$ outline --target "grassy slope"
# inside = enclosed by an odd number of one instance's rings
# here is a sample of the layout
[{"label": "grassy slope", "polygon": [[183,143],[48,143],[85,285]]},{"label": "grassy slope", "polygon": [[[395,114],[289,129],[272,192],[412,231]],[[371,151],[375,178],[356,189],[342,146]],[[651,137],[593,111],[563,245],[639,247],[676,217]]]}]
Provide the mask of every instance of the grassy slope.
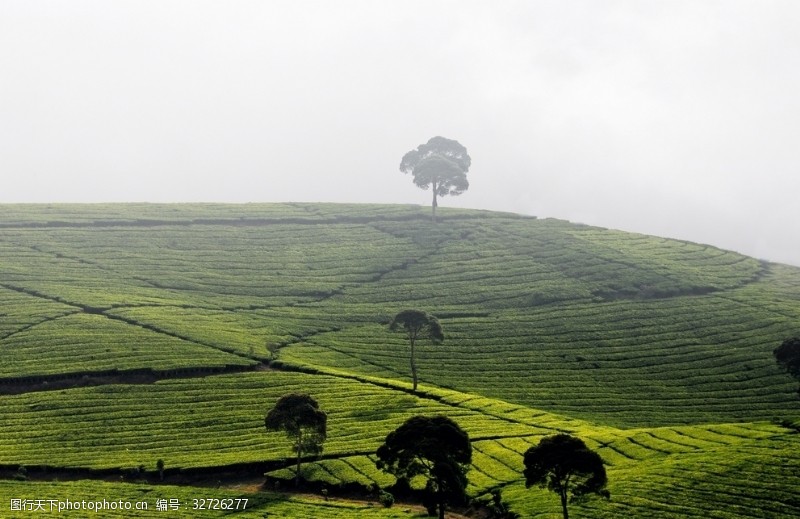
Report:
[{"label": "grassy slope", "polygon": [[[433,229],[422,207],[284,204],[236,206],[208,205],[0,206],[0,345],[6,357],[0,380],[49,374],[90,374],[107,370],[244,367],[269,357],[268,345],[280,345],[280,363],[328,372],[328,376],[262,372],[165,381],[152,385],[117,385],[1,396],[0,464],[47,465],[101,468],[150,466],[161,457],[172,467],[204,467],[285,458],[285,442],[261,432],[263,416],[271,401],[293,387],[310,390],[331,414],[328,459],[307,466],[306,477],[333,484],[342,481],[387,484],[368,455],[390,429],[417,412],[444,412],[458,419],[475,440],[475,465],[470,475],[473,494],[502,486],[515,509],[548,518],[559,509],[553,496],[520,485],[521,451],[554,429],[576,432],[598,448],[608,463],[613,499],[576,509],[585,516],[675,517],[697,515],[728,517],[780,517],[800,512],[790,490],[800,485],[796,471],[798,439],[786,429],[755,422],[799,414],[794,384],[775,367],[770,353],[777,342],[796,331],[800,312],[800,269],[765,263],[711,247],[546,220],[474,211],[442,211],[443,221]],[[385,329],[386,320],[402,307],[422,307],[440,316],[448,338],[443,345],[421,350],[422,398],[409,395],[405,341]],[[20,484],[8,482],[0,493],[13,498]],[[356,515],[346,508],[330,517]]]}]

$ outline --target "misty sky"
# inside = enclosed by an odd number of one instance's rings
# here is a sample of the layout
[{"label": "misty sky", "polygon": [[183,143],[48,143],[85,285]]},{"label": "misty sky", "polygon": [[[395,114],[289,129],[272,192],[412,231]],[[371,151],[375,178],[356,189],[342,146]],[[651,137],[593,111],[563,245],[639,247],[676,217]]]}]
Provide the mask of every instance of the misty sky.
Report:
[{"label": "misty sky", "polygon": [[441,200],[441,205],[510,211],[708,243],[762,258],[800,264],[800,1],[744,1],[433,1],[74,1],[0,0],[0,202],[207,201],[240,202],[324,201],[429,204],[430,192],[419,190],[398,168],[402,155],[437,134],[462,142],[472,157],[469,192]]}]

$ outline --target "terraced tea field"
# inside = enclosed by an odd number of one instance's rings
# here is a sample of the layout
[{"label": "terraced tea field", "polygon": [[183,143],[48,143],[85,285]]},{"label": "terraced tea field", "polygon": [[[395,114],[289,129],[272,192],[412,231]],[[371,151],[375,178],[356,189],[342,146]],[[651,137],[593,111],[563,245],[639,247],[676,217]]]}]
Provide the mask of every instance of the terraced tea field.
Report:
[{"label": "terraced tea field", "polygon": [[[377,504],[374,488],[390,486],[395,480],[376,469],[374,452],[388,433],[414,414],[445,414],[467,430],[474,445],[468,492],[479,502],[497,488],[521,517],[560,518],[558,498],[545,490],[523,488],[522,453],[545,436],[565,431],[583,438],[606,461],[611,497],[573,504],[573,517],[800,517],[800,404],[796,383],[776,366],[771,352],[785,337],[800,334],[800,268],[768,263],[709,246],[504,213],[440,209],[440,223],[431,225],[426,208],[406,206],[307,204],[187,205],[113,204],[105,205],[0,205],[0,476],[0,517],[85,517],[86,513],[36,513],[18,506],[44,500],[106,499],[148,503],[148,510],[103,510],[101,517],[214,517],[228,513],[249,517],[410,517],[422,515],[420,507],[402,502],[387,510]],[[280,396],[291,391],[309,392],[329,415],[328,436],[322,457],[303,464],[308,494],[286,493],[294,476],[288,439],[264,429],[264,415]],[[387,329],[392,316],[407,307],[425,310],[439,317],[446,337],[442,345],[418,344],[420,390],[412,393],[406,338]],[[192,509],[195,498],[249,500],[246,509],[220,511]],[[155,466],[159,459],[165,466],[163,482]]]}]

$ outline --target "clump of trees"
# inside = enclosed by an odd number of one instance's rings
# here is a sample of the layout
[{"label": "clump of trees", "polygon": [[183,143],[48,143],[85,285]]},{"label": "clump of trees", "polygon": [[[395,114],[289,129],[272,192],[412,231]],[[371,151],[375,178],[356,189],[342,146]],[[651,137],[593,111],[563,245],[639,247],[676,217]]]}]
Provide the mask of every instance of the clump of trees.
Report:
[{"label": "clump of trees", "polygon": [[412,477],[421,476],[426,479],[423,502],[430,515],[435,515],[438,509],[438,518],[443,519],[447,504],[458,505],[466,503],[467,472],[472,458],[472,449],[468,435],[452,420],[444,416],[414,416],[388,435],[384,443],[377,451],[377,467],[395,476],[401,486],[409,487]]},{"label": "clump of trees", "polygon": [[265,426],[268,431],[284,431],[289,439],[293,440],[292,448],[296,455],[295,486],[299,485],[301,465],[301,460],[304,455],[320,455],[327,435],[327,414],[319,408],[317,401],[307,394],[291,393],[281,397],[275,405],[267,414],[265,418]]},{"label": "clump of trees", "polygon": [[[444,519],[446,507],[467,505],[468,471],[472,461],[472,448],[469,436],[455,421],[443,415],[429,416],[416,415],[410,418],[389,434],[376,452],[376,467],[396,477],[395,490],[402,492],[410,490],[412,479],[421,478],[426,482],[422,491],[423,503],[429,514]],[[569,519],[568,502],[595,494],[608,499],[607,478],[602,458],[578,438],[564,433],[542,438],[538,445],[529,448],[523,455],[525,485],[528,488],[535,485],[547,488],[559,495],[564,519]],[[321,454],[327,434],[327,414],[321,410],[317,401],[307,394],[291,393],[281,397],[265,416],[265,426],[268,431],[284,431],[293,442],[292,448],[296,455],[295,486],[299,485],[303,455]],[[416,341],[424,328],[441,340],[442,334],[438,322],[423,312],[405,311],[396,316],[393,326],[409,326],[405,329]],[[500,490],[492,492],[493,501],[486,506],[492,517],[512,518],[518,517],[501,498]],[[392,494],[375,486],[381,504],[389,508],[395,502]],[[158,459],[157,467],[163,479],[164,461]],[[327,500],[327,489],[322,493]]]},{"label": "clump of trees", "polygon": [[[468,501],[466,490],[468,483],[467,473],[472,461],[472,448],[469,436],[455,421],[443,415],[429,416],[416,415],[410,418],[389,434],[376,452],[376,467],[396,477],[394,488],[402,492],[410,490],[412,479],[421,477],[425,482],[422,501],[429,514],[444,519],[447,507],[465,505]],[[559,495],[564,519],[568,519],[568,502],[595,494],[609,499],[609,493],[606,489],[607,478],[602,458],[578,438],[564,433],[542,438],[538,445],[529,448],[523,455],[525,485],[529,488],[534,485],[547,488]],[[302,455],[307,454],[320,454],[326,435],[327,415],[309,395],[293,393],[282,396],[264,419],[268,431],[284,431],[293,442],[293,449],[296,453],[295,486],[299,484]],[[503,501],[499,489],[492,492],[492,502],[486,506],[492,517],[512,518],[520,517]],[[390,507],[394,502],[394,495],[376,486],[374,490],[383,506]],[[322,493],[327,500],[327,490]]]},{"label": "clump of trees", "polygon": [[415,355],[415,347],[418,340],[423,339],[428,339],[435,344],[441,343],[444,339],[443,331],[439,322],[436,317],[420,310],[404,310],[397,314],[389,325],[389,329],[393,331],[402,330],[405,332],[410,344],[410,365],[412,377],[413,391],[417,391],[418,381],[418,376]]},{"label": "clump of trees", "polygon": [[432,188],[433,195],[432,204],[432,220],[436,220],[437,197],[449,195],[456,196],[467,190],[469,185],[466,175],[471,164],[471,159],[467,152],[466,148],[457,141],[438,136],[430,139],[427,143],[419,145],[417,148],[406,153],[401,160],[400,169],[403,173],[412,173],[414,184],[423,189]]},{"label": "clump of trees", "polygon": [[605,489],[607,478],[602,459],[597,453],[589,449],[581,439],[565,434],[559,434],[541,439],[539,444],[528,449],[523,457],[525,483],[527,488],[534,485],[546,487],[559,495],[564,519],[568,519],[568,502],[570,497],[574,500],[593,494],[608,498],[610,493]]}]

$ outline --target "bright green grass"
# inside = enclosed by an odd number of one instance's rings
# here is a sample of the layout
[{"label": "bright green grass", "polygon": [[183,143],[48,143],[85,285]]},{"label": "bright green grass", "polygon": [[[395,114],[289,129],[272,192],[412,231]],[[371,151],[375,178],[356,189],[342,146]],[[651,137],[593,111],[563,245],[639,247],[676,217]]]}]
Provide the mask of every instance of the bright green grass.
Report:
[{"label": "bright green grass", "polygon": [[16,334],[27,330],[41,323],[79,311],[80,310],[70,306],[0,287],[0,323],[0,340],[5,340]]},{"label": "bright green grass", "polygon": [[[606,430],[598,435],[588,428],[581,437],[602,456],[607,466],[611,501],[596,499],[570,505],[572,517],[642,517],[675,518],[679,517],[764,518],[795,517],[800,511],[800,500],[795,491],[800,482],[800,474],[796,469],[800,460],[800,436],[773,425],[756,423],[649,429],[627,432]],[[473,463],[468,473],[470,494],[484,496],[490,489],[501,489],[505,500],[524,517],[561,518],[559,501],[555,494],[537,487],[525,490],[521,476],[523,452],[540,441],[540,436],[473,441]],[[306,479],[331,486],[349,482],[386,486],[394,480],[376,469],[374,456],[353,456],[307,464],[301,472]],[[294,476],[293,469],[282,469],[269,475],[289,482]]]},{"label": "bright green grass", "polygon": [[[446,337],[444,344],[433,346],[421,342],[417,360],[422,381],[512,401],[529,406],[621,426],[765,419],[797,410],[795,384],[776,367],[771,352],[777,344],[796,330],[796,324],[780,310],[796,311],[790,302],[771,299],[762,308],[756,300],[744,308],[739,288],[722,295],[692,296],[653,301],[623,301],[546,307],[537,312],[441,319]],[[408,378],[408,344],[402,334],[389,332],[386,326],[377,323],[318,334],[281,352],[281,360],[306,365],[322,364],[340,366],[373,376]]]},{"label": "bright green grass", "polygon": [[0,465],[50,465],[91,468],[132,468],[140,465],[151,466],[161,457],[169,467],[204,467],[292,458],[290,443],[283,434],[266,432],[263,417],[282,395],[293,392],[305,392],[313,396],[328,414],[328,438],[324,447],[327,455],[374,452],[388,434],[410,417],[417,414],[445,414],[459,423],[472,437],[515,436],[539,433],[546,430],[467,407],[456,407],[371,384],[331,376],[276,372],[259,372],[191,379],[168,380],[148,385],[113,385],[7,396],[2,397],[2,427],[0,431]]},{"label": "bright green grass", "polygon": [[[800,500],[796,491],[800,486],[800,473],[796,470],[800,459],[800,440],[797,435],[776,431],[769,435],[759,434],[753,438],[742,438],[725,434],[725,427],[720,427],[717,435],[701,430],[694,434],[691,428],[681,430],[696,439],[723,443],[688,452],[681,447],[658,446],[671,453],[650,453],[647,457],[614,465],[607,468],[611,500],[594,499],[582,504],[571,505],[570,517],[615,518],[619,517],[658,518],[710,517],[731,519],[742,518],[782,518],[797,517],[800,512]],[[520,480],[504,488],[503,495],[512,505],[512,509],[521,512],[526,517],[561,518],[558,497],[551,492],[537,487],[526,490]]]},{"label": "bright green grass", "polygon": [[[469,490],[475,496],[497,486],[524,517],[558,517],[558,501],[551,493],[522,487],[521,454],[545,435],[564,430],[584,438],[608,463],[612,499],[575,506],[575,517],[790,517],[800,515],[797,499],[797,435],[767,423],[747,423],[777,417],[798,421],[796,385],[773,364],[772,348],[796,331],[800,316],[800,269],[762,262],[708,246],[508,214],[444,209],[438,226],[429,223],[427,207],[314,204],[186,205],[130,205],[0,206],[0,378],[50,374],[88,375],[106,370],[202,368],[249,364],[271,356],[268,346],[279,346],[279,363],[318,374],[265,372],[163,381],[153,385],[114,385],[0,396],[0,464],[129,469],[164,459],[168,468],[210,467],[289,458],[289,440],[263,429],[263,415],[282,393],[309,391],[330,414],[326,459],[304,465],[308,480],[388,485],[392,479],[374,468],[374,452],[387,433],[414,414],[445,413],[461,424],[474,439],[475,459]],[[421,395],[409,395],[407,345],[401,334],[390,334],[385,326],[397,311],[415,306],[440,316],[447,339],[441,346],[420,345]],[[288,500],[262,494],[269,507],[253,510],[257,517],[396,517],[404,513],[354,505]],[[129,497],[169,489],[79,482],[60,484],[0,482],[13,491],[24,485],[92,497],[92,484]],[[173,496],[191,496],[197,489],[179,488]],[[291,478],[290,469],[273,475]]]},{"label": "bright green grass", "polygon": [[328,296],[349,285],[366,281],[413,258],[415,253],[406,240],[398,239],[365,225],[343,224],[300,225],[287,224],[259,227],[192,226],[188,227],[120,228],[113,227],[64,229],[14,229],[3,232],[2,242],[16,245],[0,263],[0,272],[9,284],[72,302],[97,307],[149,304],[236,305],[281,305],[291,302],[309,301]]},{"label": "bright green grass", "polygon": [[0,377],[34,377],[38,375],[71,374],[117,370],[122,371],[147,369],[164,372],[181,368],[218,368],[228,366],[249,366],[256,362],[209,347],[121,322],[99,315],[77,313],[49,320],[8,337],[3,341],[4,359],[0,369]]},{"label": "bright green grass", "polygon": [[379,302],[406,301],[435,306],[452,304],[479,305],[490,308],[516,308],[559,301],[563,301],[670,296],[686,293],[698,293],[739,286],[758,277],[764,268],[754,259],[704,246],[638,235],[578,226],[555,220],[531,221],[510,219],[506,221],[488,220],[477,226],[471,221],[454,222],[433,230],[405,223],[383,222],[375,226],[400,238],[413,239],[419,249],[430,252],[406,270],[396,272],[377,283],[347,291],[348,300]]},{"label": "bright green grass", "polygon": [[162,331],[195,340],[222,349],[230,350],[250,356],[269,357],[267,346],[292,342],[300,337],[337,329],[348,324],[348,316],[321,315],[317,312],[310,312],[299,308],[286,310],[272,309],[247,309],[229,310],[164,306],[145,306],[141,307],[115,309],[108,312],[112,316],[120,317],[147,326],[153,326]]},{"label": "bright green grass", "polygon": [[376,218],[375,224],[326,219],[315,225],[287,221],[258,226],[220,225],[9,228],[0,237],[3,253],[0,274],[20,287],[93,306],[158,303],[159,296],[169,303],[182,294],[190,304],[260,304],[272,305],[309,301],[341,294],[343,302],[424,304],[430,306],[477,306],[494,309],[527,307],[548,302],[660,296],[730,288],[750,282],[763,272],[760,263],[743,256],[698,245],[572,225],[558,221],[541,221],[477,213],[454,217],[436,227],[414,218],[414,211],[395,212],[396,220]]},{"label": "bright green grass", "polygon": [[[356,223],[335,206],[302,206],[314,225],[297,223],[294,205],[274,210],[288,214],[265,226],[181,225],[146,227],[9,228],[3,236],[7,277],[14,287],[57,301],[100,308],[112,315],[226,351],[267,358],[269,344],[286,344],[331,329],[281,353],[281,360],[308,366],[334,366],[380,377],[406,377],[405,348],[399,336],[389,336],[379,325],[405,305],[420,305],[442,315],[448,339],[444,345],[419,355],[423,381],[619,425],[766,419],[793,409],[792,385],[773,364],[769,354],[774,344],[793,332],[800,305],[791,296],[795,271],[776,266],[774,272],[750,258],[705,246],[552,221],[539,221],[499,215],[466,218],[457,213],[434,229],[413,210],[395,207],[378,219],[377,206],[354,210],[353,218],[375,218],[374,223]],[[191,205],[169,215],[165,221],[191,223],[200,209]],[[259,206],[245,218],[257,219],[269,207]],[[445,317],[465,312],[480,316],[463,319]],[[231,205],[210,211],[233,211]],[[303,315],[293,317],[290,304]]]}]

